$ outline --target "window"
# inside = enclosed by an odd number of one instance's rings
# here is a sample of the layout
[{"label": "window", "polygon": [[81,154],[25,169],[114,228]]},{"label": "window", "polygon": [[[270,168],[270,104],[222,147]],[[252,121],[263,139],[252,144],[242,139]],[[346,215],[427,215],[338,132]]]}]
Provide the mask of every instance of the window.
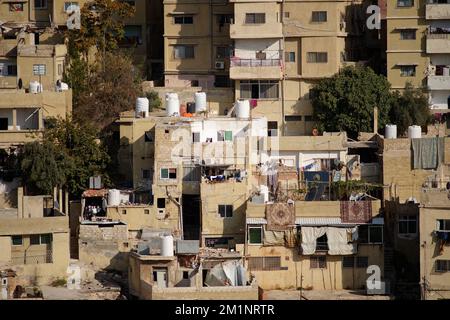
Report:
[{"label": "window", "polygon": [[162,209],[165,208],[165,204],[166,204],[165,198],[157,198],[157,207],[158,209]]},{"label": "window", "polygon": [[17,236],[12,236],[12,245],[15,246],[19,246],[23,245],[23,239],[21,235],[15,235]]},{"label": "window", "polygon": [[175,16],[173,22],[174,20],[174,24],[193,24],[193,16]]},{"label": "window", "polygon": [[414,215],[401,215],[399,216],[398,225],[398,233],[403,235],[408,234],[416,234],[417,232],[417,217]]},{"label": "window", "polygon": [[354,266],[354,257],[352,256],[344,256],[342,259],[342,267],[345,268],[353,268]]},{"label": "window", "polygon": [[285,54],[285,58],[286,62],[295,62],[295,52],[286,52]]},{"label": "window", "polygon": [[189,279],[189,272],[187,271],[183,271],[183,279]]},{"label": "window", "polygon": [[359,268],[367,268],[369,264],[368,263],[368,257],[366,256],[362,256],[360,257],[356,257],[356,267]]},{"label": "window", "polygon": [[44,64],[34,64],[33,67],[33,75],[45,75],[46,73],[46,65]]},{"label": "window", "polygon": [[120,45],[124,46],[139,45],[143,43],[142,40],[142,26],[138,25],[127,25],[125,26],[124,27],[124,36],[119,42]]},{"label": "window", "polygon": [[10,3],[9,6],[9,11],[12,12],[20,12],[24,11],[24,4],[22,3]]},{"label": "window", "polygon": [[31,235],[30,238],[30,244],[33,245],[39,245],[40,243],[40,235]]},{"label": "window", "polygon": [[51,244],[52,242],[52,234],[41,234],[40,237],[40,243],[43,244]]},{"label": "window", "polygon": [[174,168],[161,168],[160,171],[160,178],[163,179],[175,179],[177,178],[176,171],[178,169]]},{"label": "window", "polygon": [[146,169],[143,169],[142,172],[142,179],[150,179],[151,177],[150,170]]},{"label": "window", "polygon": [[296,121],[300,121],[302,120],[302,116],[292,115],[288,115],[286,116],[285,117],[285,121],[287,122]]},{"label": "window", "polygon": [[326,22],[327,20],[327,12],[325,11],[313,11],[312,14],[312,22]]},{"label": "window", "polygon": [[439,231],[450,231],[450,220],[440,219],[441,220],[437,220],[437,228],[435,228]]},{"label": "window", "polygon": [[412,65],[407,65],[409,66],[401,66],[400,69],[400,75],[403,77],[414,77],[416,73],[416,67]]},{"label": "window", "polygon": [[412,0],[397,0],[397,7],[412,7],[414,5],[414,1]]},{"label": "window", "polygon": [[290,12],[284,12],[284,18],[290,18]]},{"label": "window", "polygon": [[58,70],[58,75],[60,75],[61,76],[63,72],[63,65],[62,64],[58,64],[58,68],[57,66]]},{"label": "window", "polygon": [[183,167],[184,177],[183,176],[183,181],[200,181],[201,174],[200,167],[196,167],[186,166],[187,167]]},{"label": "window", "polygon": [[174,46],[174,58],[177,59],[183,59],[194,58],[194,46],[192,45],[178,45]]},{"label": "window", "polygon": [[278,125],[277,121],[268,121],[268,136],[272,137],[273,136],[277,136],[278,134]]},{"label": "window", "polygon": [[77,7],[79,6],[78,2],[65,2],[64,5],[64,11],[66,12],[71,5],[77,6]]},{"label": "window", "polygon": [[153,135],[151,131],[146,131],[145,134],[144,138],[145,142],[154,142]]},{"label": "window", "polygon": [[230,56],[230,47],[228,46],[217,46],[216,49],[216,58],[219,59],[229,58]]},{"label": "window", "polygon": [[435,271],[438,272],[446,272],[450,271],[450,260],[436,260],[435,265]]},{"label": "window", "polygon": [[266,271],[277,270],[281,270],[281,257],[249,257],[248,260],[248,264],[249,270],[258,271]]},{"label": "window", "polygon": [[7,67],[7,71],[8,75],[12,76],[13,75],[17,75],[17,65],[8,65]]},{"label": "window", "polygon": [[244,99],[278,99],[279,95],[279,86],[278,81],[272,80],[249,80],[245,81],[243,79],[240,83],[240,97]]},{"label": "window", "polygon": [[224,87],[232,87],[233,81],[230,80],[229,76],[225,75],[215,75],[215,79],[214,86],[217,87],[221,88]]},{"label": "window", "polygon": [[412,29],[407,29],[409,30],[401,30],[400,33],[400,39],[403,40],[412,40],[416,39],[416,30]]},{"label": "window", "polygon": [[226,24],[231,24],[233,19],[233,15],[231,14],[218,14],[217,17],[217,22],[220,27],[225,25]]},{"label": "window", "polygon": [[262,240],[263,231],[262,226],[254,226],[248,228],[248,240],[249,244],[262,244]]},{"label": "window", "polygon": [[121,211],[122,216],[123,215],[126,215],[127,213],[127,211],[125,209]]},{"label": "window", "polygon": [[328,59],[327,52],[308,52],[307,55],[307,62],[310,63],[327,63]]},{"label": "window", "polygon": [[224,134],[224,140],[227,141],[232,141],[232,131],[225,131]]},{"label": "window", "polygon": [[327,251],[329,250],[328,245],[328,241],[327,236],[325,233],[324,235],[318,238],[317,237],[316,246],[316,251]]},{"label": "window", "polygon": [[46,9],[47,7],[47,0],[34,0],[34,5],[35,9]]},{"label": "window", "polygon": [[195,144],[195,142],[200,142],[200,132],[193,132],[192,135],[192,140]]},{"label": "window", "polygon": [[150,214],[150,210],[148,209],[144,209],[144,214],[149,215]]},{"label": "window", "polygon": [[382,244],[383,242],[383,226],[379,225],[375,225],[377,226],[369,226],[369,228],[368,239],[369,243],[378,244]]},{"label": "window", "polygon": [[246,13],[245,19],[245,23],[248,24],[264,24],[265,22],[265,13]]},{"label": "window", "polygon": [[218,210],[220,217],[224,218],[228,217],[232,217],[233,211],[233,205],[218,205]]},{"label": "window", "polygon": [[313,269],[326,269],[326,256],[311,256],[310,259],[310,268]]}]

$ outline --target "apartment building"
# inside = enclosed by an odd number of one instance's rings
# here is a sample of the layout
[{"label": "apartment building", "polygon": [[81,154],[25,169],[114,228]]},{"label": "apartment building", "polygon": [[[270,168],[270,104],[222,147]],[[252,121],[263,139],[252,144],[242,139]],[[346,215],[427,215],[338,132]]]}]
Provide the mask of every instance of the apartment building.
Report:
[{"label": "apartment building", "polygon": [[445,113],[448,108],[448,99],[450,92],[448,83],[449,65],[448,35],[450,17],[448,13],[448,4],[444,1],[397,0],[388,2],[387,7],[387,76],[392,85],[393,89],[404,89],[406,82],[411,82],[415,87],[427,89],[430,107],[434,113]]},{"label": "apartment building", "polygon": [[369,41],[364,42],[365,11],[362,2],[341,1],[322,1],[318,2],[281,0],[267,1],[234,0],[230,1],[195,1],[164,1],[165,15],[165,86],[180,87],[199,86],[203,89],[222,86],[228,76],[235,89],[232,95],[235,99],[252,99],[253,115],[267,117],[274,135],[310,135],[314,126],[309,89],[318,79],[336,74],[342,66],[367,59],[367,43],[374,43]]},{"label": "apartment building", "polygon": [[[0,245],[2,249],[0,256],[0,264],[2,268],[11,268],[17,272],[16,285],[27,286],[35,284],[42,285],[48,284],[57,279],[65,278],[69,260],[69,222],[66,203],[67,199],[59,202],[61,210],[55,203],[58,196],[47,195],[32,196],[24,195],[21,187],[0,194]],[[59,200],[65,199],[60,192]],[[6,189],[12,189],[10,183]]]}]

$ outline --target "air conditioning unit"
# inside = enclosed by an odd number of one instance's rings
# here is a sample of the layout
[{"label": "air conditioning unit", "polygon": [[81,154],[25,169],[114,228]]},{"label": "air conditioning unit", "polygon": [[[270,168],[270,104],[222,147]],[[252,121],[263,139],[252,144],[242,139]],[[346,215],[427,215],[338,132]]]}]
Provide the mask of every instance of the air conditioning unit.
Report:
[{"label": "air conditioning unit", "polygon": [[215,64],[215,69],[224,69],[225,67],[225,63],[222,61],[216,61]]}]

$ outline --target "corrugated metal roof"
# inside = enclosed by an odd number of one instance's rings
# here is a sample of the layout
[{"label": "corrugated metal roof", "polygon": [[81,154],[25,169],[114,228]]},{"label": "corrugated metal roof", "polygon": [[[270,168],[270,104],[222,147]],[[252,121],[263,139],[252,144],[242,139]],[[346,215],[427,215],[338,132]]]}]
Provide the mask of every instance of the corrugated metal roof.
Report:
[{"label": "corrugated metal roof", "polygon": [[247,224],[267,224],[267,220],[264,218],[247,218],[246,221]]},{"label": "corrugated metal roof", "polygon": [[341,218],[337,217],[297,217],[295,222],[297,225],[304,226],[320,226],[333,225],[352,226],[356,224],[354,224],[342,223]]}]

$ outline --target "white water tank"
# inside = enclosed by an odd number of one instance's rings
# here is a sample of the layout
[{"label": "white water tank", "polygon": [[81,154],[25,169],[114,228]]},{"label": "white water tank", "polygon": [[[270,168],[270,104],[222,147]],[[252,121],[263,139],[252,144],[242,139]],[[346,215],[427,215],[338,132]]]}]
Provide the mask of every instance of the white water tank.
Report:
[{"label": "white water tank", "polygon": [[250,101],[248,100],[239,100],[236,102],[235,109],[235,113],[237,118],[249,118],[250,116]]},{"label": "white water tank", "polygon": [[149,102],[148,98],[144,97],[138,97],[136,100],[135,113],[137,118],[138,117],[142,117],[144,114],[144,118],[148,116],[149,108]]},{"label": "white water tank", "polygon": [[179,116],[180,104],[179,100],[178,95],[177,93],[167,93],[166,96],[166,115],[169,116]]},{"label": "white water tank", "polygon": [[108,192],[108,206],[116,206],[120,205],[120,190],[114,189],[109,189]]},{"label": "white water tank", "polygon": [[161,238],[161,246],[160,255],[163,256],[173,256],[174,254],[174,245],[173,236],[171,235],[163,235]]},{"label": "white water tank", "polygon": [[421,138],[421,127],[416,125],[413,125],[408,127],[408,138],[412,139]]},{"label": "white water tank", "polygon": [[31,81],[29,84],[29,92],[35,94],[43,91],[43,86],[37,81]]},{"label": "white water tank", "polygon": [[62,91],[70,90],[69,89],[69,87],[67,83],[61,82],[60,89]]},{"label": "white water tank", "polygon": [[396,125],[392,125],[388,124],[385,128],[385,139],[396,139],[397,137],[397,127]]},{"label": "white water tank", "polygon": [[260,195],[261,193],[264,197],[264,203],[267,203],[269,200],[269,190],[268,186],[264,185],[260,185]]},{"label": "white water tank", "polygon": [[207,104],[206,93],[204,92],[195,92],[194,96],[195,106],[195,112],[197,113],[202,112],[207,110]]}]

